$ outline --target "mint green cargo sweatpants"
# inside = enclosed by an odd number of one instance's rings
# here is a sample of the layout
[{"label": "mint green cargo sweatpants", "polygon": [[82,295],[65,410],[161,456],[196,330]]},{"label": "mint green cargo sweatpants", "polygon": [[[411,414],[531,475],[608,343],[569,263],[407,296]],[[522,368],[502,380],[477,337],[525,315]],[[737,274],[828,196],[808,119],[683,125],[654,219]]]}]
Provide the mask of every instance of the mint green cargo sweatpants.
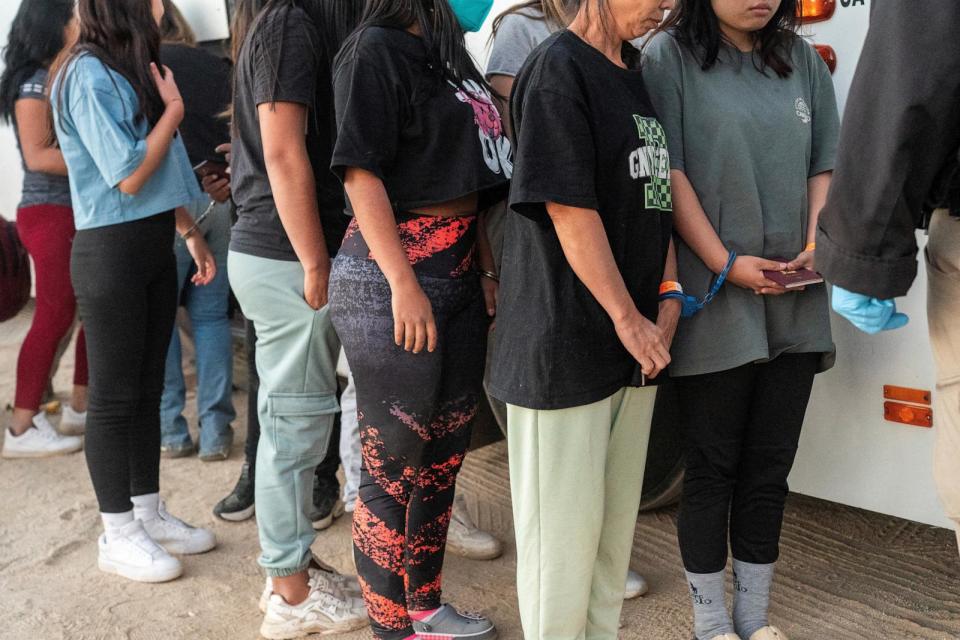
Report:
[{"label": "mint green cargo sweatpants", "polygon": [[336,368],[340,344],[329,317],[328,306],[315,311],[304,301],[303,285],[304,273],[300,262],[269,259],[231,251],[227,257],[230,283],[246,317],[254,323],[257,337],[256,361],[260,382],[258,411],[261,427],[256,466],[255,497],[261,551],[260,564],[269,576],[280,577],[295,574],[307,568],[311,558],[310,547],[316,535],[309,517],[315,468],[325,457],[338,409]]}]

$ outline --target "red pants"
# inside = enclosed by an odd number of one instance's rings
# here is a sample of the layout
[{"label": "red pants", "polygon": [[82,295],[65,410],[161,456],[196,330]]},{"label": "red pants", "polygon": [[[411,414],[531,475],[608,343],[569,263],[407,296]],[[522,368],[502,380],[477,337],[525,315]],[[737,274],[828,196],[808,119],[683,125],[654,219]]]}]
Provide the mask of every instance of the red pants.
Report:
[{"label": "red pants", "polygon": [[[59,346],[73,325],[76,313],[76,301],[70,278],[70,261],[72,244],[75,233],[72,208],[54,205],[39,205],[19,209],[17,215],[17,231],[22,243],[33,260],[36,278],[36,308],[31,327],[22,345],[18,361],[15,407],[34,411],[38,410],[50,377]],[[88,375],[85,337],[81,327],[78,334],[76,346],[74,384],[84,386],[88,385]]]}]

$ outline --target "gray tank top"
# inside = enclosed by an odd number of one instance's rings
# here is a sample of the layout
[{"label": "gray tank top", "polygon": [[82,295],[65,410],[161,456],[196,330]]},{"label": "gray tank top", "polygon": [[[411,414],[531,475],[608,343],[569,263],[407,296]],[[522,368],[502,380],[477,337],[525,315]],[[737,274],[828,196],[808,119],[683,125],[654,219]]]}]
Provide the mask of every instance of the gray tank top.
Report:
[{"label": "gray tank top", "polygon": [[[22,160],[24,175],[21,200],[19,208],[48,204],[71,207],[71,195],[68,177],[39,172],[30,171]],[[19,87],[18,100],[25,99],[48,100],[45,90],[47,85],[48,73],[46,69],[40,68]],[[20,146],[19,133],[15,125],[14,130],[17,137],[18,148]],[[21,149],[21,159],[23,158]]]}]

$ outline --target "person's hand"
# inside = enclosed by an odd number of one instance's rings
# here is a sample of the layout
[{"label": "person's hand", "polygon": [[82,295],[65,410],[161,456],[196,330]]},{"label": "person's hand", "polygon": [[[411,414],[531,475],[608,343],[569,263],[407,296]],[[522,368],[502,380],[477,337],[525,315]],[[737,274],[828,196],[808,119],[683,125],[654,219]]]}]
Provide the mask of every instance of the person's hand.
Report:
[{"label": "person's hand", "polygon": [[729,272],[727,280],[738,286],[753,290],[756,294],[773,295],[779,295],[787,292],[786,288],[769,279],[764,275],[763,271],[785,271],[787,264],[752,256],[738,256]]},{"label": "person's hand", "polygon": [[392,291],[392,308],[394,320],[394,342],[409,352],[420,353],[426,346],[427,352],[433,352],[437,345],[437,330],[431,304],[416,279],[412,279],[408,282],[397,286]]},{"label": "person's hand", "polygon": [[792,270],[807,269],[815,272],[815,250],[802,251],[796,258],[787,264],[787,270]]},{"label": "person's hand", "polygon": [[844,317],[860,330],[870,335],[885,331],[898,329],[909,323],[909,317],[905,314],[897,312],[896,303],[892,300],[881,300],[866,295],[848,291],[834,284],[832,295],[832,306],[835,312]]},{"label": "person's hand", "polygon": [[644,375],[651,380],[670,364],[671,359],[663,330],[643,316],[639,311],[634,311],[627,319],[615,323],[616,332],[623,345],[639,364]]},{"label": "person's hand", "polygon": [[217,269],[215,260],[203,236],[200,233],[196,232],[184,241],[188,251],[193,259],[197,269],[196,273],[192,276],[191,281],[194,285],[201,286],[207,285],[213,280],[216,275]]},{"label": "person's hand", "polygon": [[231,195],[230,182],[229,178],[223,177],[215,174],[211,174],[202,178],[201,183],[204,190],[213,200],[219,203],[225,203],[230,199]]},{"label": "person's hand", "polygon": [[151,73],[161,99],[166,107],[179,103],[182,111],[183,107],[183,100],[178,87],[175,81],[173,72],[166,66],[163,67],[163,76],[155,63],[151,62],[150,67]]},{"label": "person's hand", "polygon": [[227,171],[228,174],[231,174],[232,154],[232,144],[228,142],[217,146],[215,149],[216,153],[224,155],[224,159],[228,166]]},{"label": "person's hand", "polygon": [[656,323],[663,333],[665,345],[669,351],[676,333],[677,326],[682,312],[682,304],[680,300],[674,299],[668,299],[660,302],[657,323]]},{"label": "person's hand", "polygon": [[304,298],[307,304],[314,310],[319,310],[327,304],[328,300],[328,290],[330,271],[329,261],[321,267],[312,269],[305,269],[304,276]]},{"label": "person's hand", "polygon": [[491,318],[495,318],[498,304],[499,284],[497,281],[485,276],[481,276],[480,278],[484,299],[486,312]]}]

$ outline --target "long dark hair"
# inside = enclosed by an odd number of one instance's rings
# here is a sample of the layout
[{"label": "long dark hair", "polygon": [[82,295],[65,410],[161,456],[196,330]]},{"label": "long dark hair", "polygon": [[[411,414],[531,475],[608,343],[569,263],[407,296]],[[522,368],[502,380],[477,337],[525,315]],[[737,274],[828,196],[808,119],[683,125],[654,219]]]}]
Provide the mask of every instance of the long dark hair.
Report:
[{"label": "long dark hair", "polygon": [[195,47],[197,43],[195,34],[188,22],[174,2],[171,0],[163,0],[164,14],[160,25],[161,41],[165,44],[176,44],[191,47]]},{"label": "long dark hair", "polygon": [[165,107],[153,79],[149,66],[152,61],[162,70],[160,55],[161,35],[153,15],[150,0],[78,0],[77,4],[80,23],[80,34],[77,42],[66,57],[59,62],[56,74],[57,81],[70,72],[71,61],[84,54],[90,54],[125,78],[131,85],[138,99],[139,111],[136,116],[146,118],[152,127],[163,114]]},{"label": "long dark hair", "polygon": [[441,76],[458,84],[470,79],[493,93],[491,88],[466,48],[463,30],[447,0],[368,0],[360,26],[344,45],[344,49],[355,48],[364,29],[371,26],[404,29],[418,24],[430,60]]},{"label": "long dark hair", "polygon": [[40,68],[49,68],[64,46],[64,30],[74,14],[74,0],[23,0],[13,21],[3,53],[4,70],[0,79],[0,120],[6,123],[12,122],[20,87]]},{"label": "long dark hair", "polygon": [[[670,30],[681,44],[685,45],[696,57],[703,70],[708,70],[715,65],[718,59],[721,44],[726,42],[710,0],[678,0],[677,6],[659,30],[664,31]],[[797,0],[781,0],[780,6],[766,25],[752,34],[755,44],[754,63],[761,72],[771,68],[780,78],[788,77],[792,73],[791,50],[796,39],[800,20],[797,14]]]},{"label": "long dark hair", "polygon": [[230,52],[233,63],[237,63],[242,45],[246,38],[256,18],[264,7],[268,0],[236,0],[230,28],[231,47]]}]

